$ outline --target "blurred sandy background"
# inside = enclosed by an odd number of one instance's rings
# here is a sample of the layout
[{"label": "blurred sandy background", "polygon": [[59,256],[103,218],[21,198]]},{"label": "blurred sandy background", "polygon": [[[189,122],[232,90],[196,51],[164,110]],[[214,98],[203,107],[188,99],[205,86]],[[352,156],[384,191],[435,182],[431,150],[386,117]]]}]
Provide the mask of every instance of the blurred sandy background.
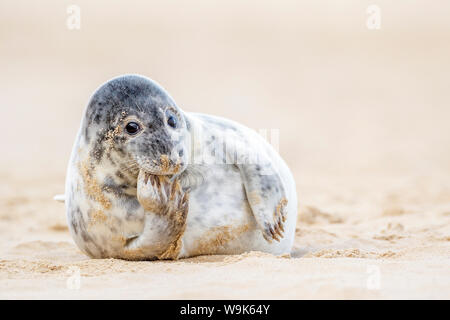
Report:
[{"label": "blurred sandy background", "polygon": [[[166,1],[23,1],[1,0],[0,5],[0,115],[2,119],[0,145],[0,298],[409,298],[450,298],[450,3],[446,1]],[[183,110],[210,113],[230,118],[255,129],[280,129],[280,152],[294,172],[300,202],[296,244],[291,258],[254,253],[231,257],[221,256],[202,257],[174,262],[129,262],[117,260],[90,260],[77,250],[67,231],[63,205],[53,202],[52,195],[63,192],[65,169],[83,110],[91,94],[105,80],[124,73],[139,73],[155,79],[167,89]],[[381,30],[368,30],[366,8],[373,2],[381,8]],[[66,8],[72,4],[81,7],[81,30],[68,30]],[[66,285],[73,270],[81,270],[81,288],[73,291]]]}]

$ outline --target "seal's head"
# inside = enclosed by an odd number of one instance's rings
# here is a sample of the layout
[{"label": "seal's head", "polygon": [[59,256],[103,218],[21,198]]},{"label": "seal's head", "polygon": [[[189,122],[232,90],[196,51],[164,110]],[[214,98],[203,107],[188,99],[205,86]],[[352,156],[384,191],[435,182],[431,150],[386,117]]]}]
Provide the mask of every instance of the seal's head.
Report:
[{"label": "seal's head", "polygon": [[82,128],[85,141],[91,148],[91,161],[99,163],[106,159],[111,163],[123,170],[133,171],[137,174],[139,170],[155,175],[172,175],[180,173],[186,168],[189,150],[187,124],[182,112],[164,89],[153,81],[146,77],[134,75],[127,75],[110,80],[99,88],[92,97],[86,109]]},{"label": "seal's head", "polygon": [[[178,184],[179,175],[186,169],[190,147],[188,125],[182,112],[164,89],[148,78],[135,75],[126,75],[111,80],[101,86],[94,94],[88,103],[70,160],[66,183],[66,210],[71,233],[79,248],[91,257],[101,258],[112,257],[131,259],[143,259],[168,256],[168,250],[176,256],[175,248],[179,248],[179,240],[184,229],[188,197]],[[157,208],[163,209],[150,211],[140,203],[139,199],[152,209]],[[155,199],[160,202],[158,207],[150,201]],[[151,181],[153,188],[148,186]]]}]

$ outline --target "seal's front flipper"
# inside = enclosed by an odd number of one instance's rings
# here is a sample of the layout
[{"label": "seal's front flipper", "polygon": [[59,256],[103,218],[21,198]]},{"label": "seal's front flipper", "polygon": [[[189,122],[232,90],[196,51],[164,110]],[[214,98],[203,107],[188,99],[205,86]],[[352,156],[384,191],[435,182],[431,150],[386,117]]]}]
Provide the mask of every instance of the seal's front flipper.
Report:
[{"label": "seal's front flipper", "polygon": [[127,243],[127,249],[138,249],[145,250],[145,252],[160,259],[177,259],[179,253],[182,245],[181,241],[186,225],[186,221],[189,205],[189,191],[183,191],[178,179],[172,180],[165,176],[159,176],[151,175],[141,171],[138,176],[137,191],[137,197],[139,202],[145,210],[147,216],[143,232],[139,236],[132,239]]},{"label": "seal's front flipper", "polygon": [[247,198],[256,220],[263,233],[264,238],[270,243],[272,239],[279,241],[283,237],[284,225],[287,213],[286,206],[288,202],[283,184],[279,175],[270,162],[267,161],[256,164],[248,164],[238,165],[242,176],[246,192]]}]

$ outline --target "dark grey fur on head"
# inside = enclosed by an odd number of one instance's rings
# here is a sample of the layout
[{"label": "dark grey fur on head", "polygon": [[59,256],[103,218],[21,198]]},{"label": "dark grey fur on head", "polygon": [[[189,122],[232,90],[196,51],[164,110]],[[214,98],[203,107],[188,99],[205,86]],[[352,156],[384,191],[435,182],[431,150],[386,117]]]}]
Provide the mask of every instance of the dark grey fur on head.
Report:
[{"label": "dark grey fur on head", "polygon": [[[85,112],[82,130],[84,137],[84,143],[91,146],[91,156],[93,161],[100,162],[106,157],[115,164],[120,161],[122,165],[135,161],[138,166],[153,174],[172,174],[186,166],[187,149],[185,151],[186,122],[182,112],[171,97],[160,85],[148,78],[136,75],[126,75],[112,79],[101,86],[94,94],[90,100]],[[130,121],[138,123],[141,128],[140,132],[134,136],[127,134],[124,128]],[[177,125],[175,129],[167,125],[168,114],[175,116]]]}]

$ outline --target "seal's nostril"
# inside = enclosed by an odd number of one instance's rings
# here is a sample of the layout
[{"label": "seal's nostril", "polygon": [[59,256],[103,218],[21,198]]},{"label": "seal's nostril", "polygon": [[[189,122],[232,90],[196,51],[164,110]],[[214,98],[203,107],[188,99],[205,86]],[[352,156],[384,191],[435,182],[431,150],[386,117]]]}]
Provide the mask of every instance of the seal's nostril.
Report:
[{"label": "seal's nostril", "polygon": [[179,154],[180,157],[182,157],[184,153],[183,149],[181,149],[178,154]]}]

